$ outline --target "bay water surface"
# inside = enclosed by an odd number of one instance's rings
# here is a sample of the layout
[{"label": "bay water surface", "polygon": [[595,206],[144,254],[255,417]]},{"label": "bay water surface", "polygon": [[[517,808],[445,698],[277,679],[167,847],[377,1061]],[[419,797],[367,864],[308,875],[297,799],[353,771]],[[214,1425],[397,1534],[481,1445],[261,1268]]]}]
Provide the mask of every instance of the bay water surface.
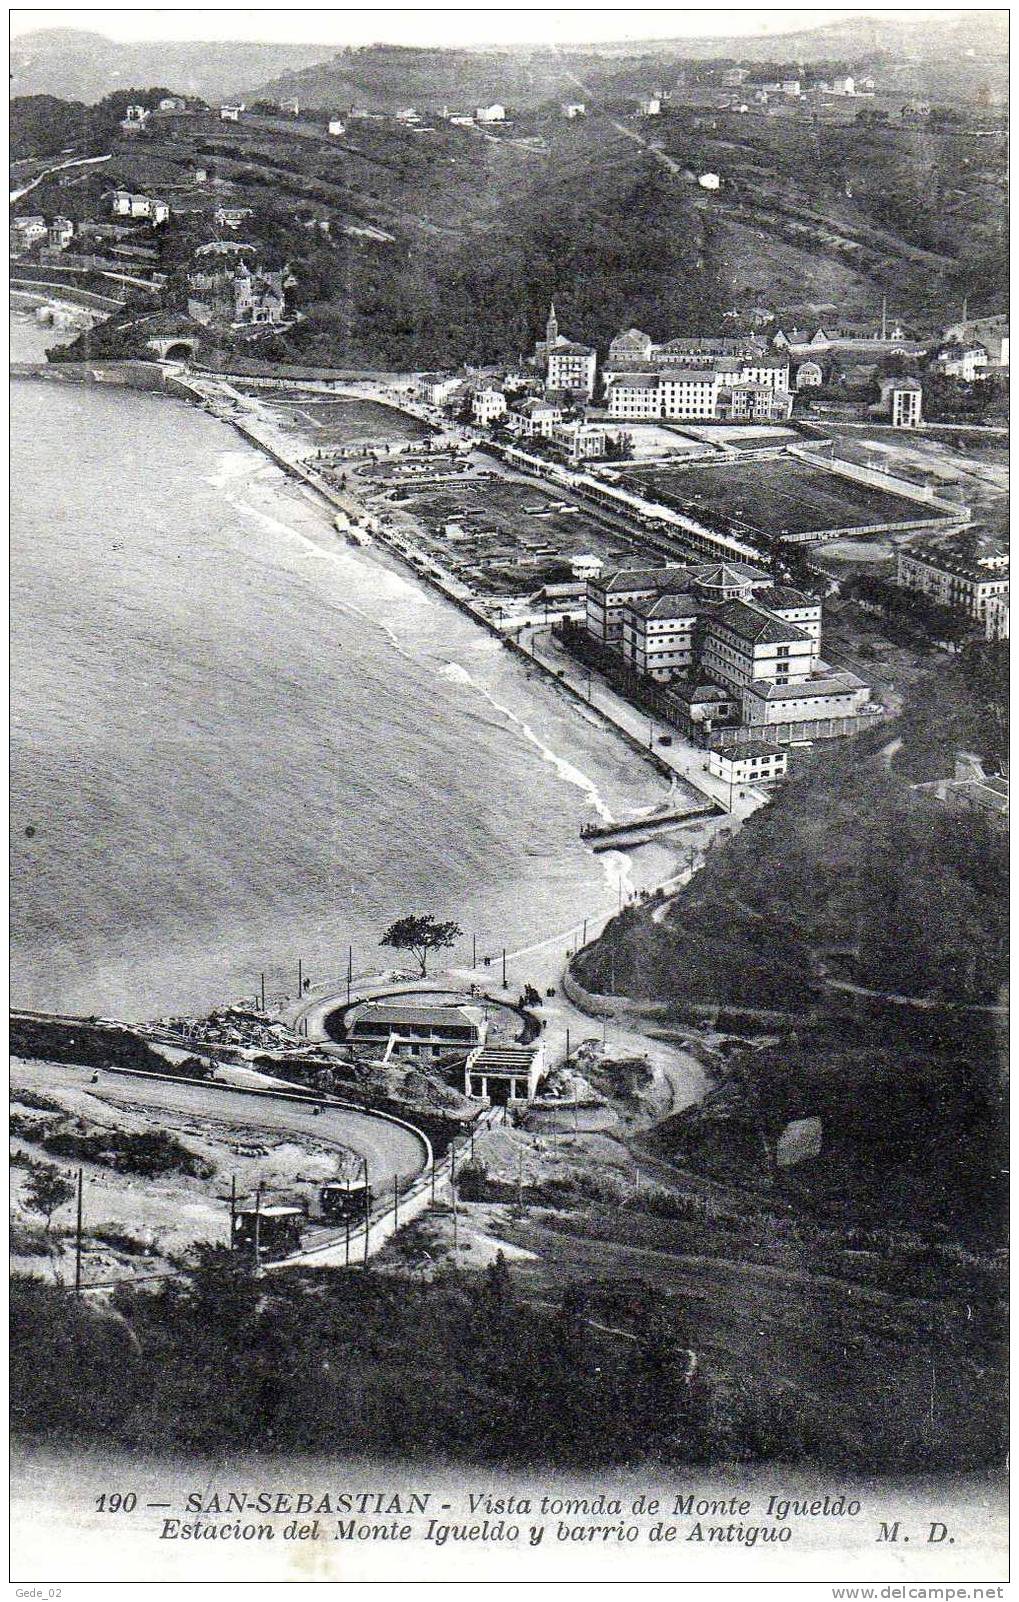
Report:
[{"label": "bay water surface", "polygon": [[[377,944],[388,921],[413,910],[456,919],[468,936],[452,958],[466,960],[476,934],[479,954],[526,947],[618,901],[618,888],[659,882],[675,862],[665,845],[596,856],[578,840],[583,821],[633,816],[665,798],[665,783],[632,753],[382,551],[351,548],[334,533],[328,511],[224,423],[167,397],[19,379],[12,384],[12,1005],[140,1019],[254,995],[263,970],[270,991],[296,991],[298,956],[314,982],[342,973],[353,944],[355,972],[400,961]],[[13,356],[38,359],[41,334],[24,314],[11,314]]]}]

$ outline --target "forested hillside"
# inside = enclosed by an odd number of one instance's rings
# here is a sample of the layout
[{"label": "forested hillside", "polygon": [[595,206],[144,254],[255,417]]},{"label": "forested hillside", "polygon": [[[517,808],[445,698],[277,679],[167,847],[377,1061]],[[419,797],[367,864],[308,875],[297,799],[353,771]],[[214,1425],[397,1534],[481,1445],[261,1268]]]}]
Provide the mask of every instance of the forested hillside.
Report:
[{"label": "forested hillside", "polygon": [[732,1014],[731,1028],[771,1036],[763,1046],[736,1049],[708,1102],[660,1127],[659,1148],[714,1170],[764,1173],[787,1121],[818,1117],[823,1133],[822,1156],[772,1177],[784,1187],[842,1215],[917,1218],[933,1214],[965,1233],[993,1233],[998,1227],[1004,1132],[1002,1080],[1008,967],[1008,844],[981,815],[959,816],[911,785],[952,774],[953,752],[963,743],[993,765],[1007,757],[1008,649],[976,646],[946,664],[908,697],[902,716],[876,734],[818,752],[808,770],[785,785],[668,905],[659,922],[655,906],[627,910],[574,960],[574,973],[588,989],[662,1002],[681,1020],[695,1003],[799,1014],[755,1025],[748,1015]]},{"label": "forested hillside", "polygon": [[993,762],[1006,758],[1007,646],[979,646],[948,663],[908,699],[901,720],[880,730],[884,750],[901,737],[896,753],[869,752],[864,739],[817,750],[809,769],[788,782],[671,902],[659,923],[644,909],[622,914],[575,962],[578,975],[591,990],[617,993],[668,1001],[713,1001],[769,1008],[806,1004],[824,996],[826,975],[876,990],[992,1003],[1007,978],[1007,841],[980,816],[961,821],[935,800],[909,787],[922,779],[951,775],[953,752],[963,742]]}]

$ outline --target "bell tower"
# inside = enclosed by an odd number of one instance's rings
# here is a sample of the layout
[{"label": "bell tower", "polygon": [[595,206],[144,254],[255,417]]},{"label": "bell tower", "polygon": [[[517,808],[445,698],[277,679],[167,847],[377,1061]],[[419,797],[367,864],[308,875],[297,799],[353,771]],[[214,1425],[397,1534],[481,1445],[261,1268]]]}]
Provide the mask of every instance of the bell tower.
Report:
[{"label": "bell tower", "polygon": [[554,303],[550,303],[550,309],[546,327],[546,345],[548,349],[554,346],[558,338],[558,324],[554,307]]}]

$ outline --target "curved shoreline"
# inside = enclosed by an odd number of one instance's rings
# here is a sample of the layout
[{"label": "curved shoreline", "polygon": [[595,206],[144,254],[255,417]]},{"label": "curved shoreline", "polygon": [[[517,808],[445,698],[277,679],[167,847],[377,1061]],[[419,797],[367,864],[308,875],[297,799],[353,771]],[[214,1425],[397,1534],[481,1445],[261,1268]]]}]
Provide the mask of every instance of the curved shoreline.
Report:
[{"label": "curved shoreline", "polygon": [[[437,593],[450,602],[473,623],[481,625],[484,638],[501,641],[519,664],[523,660],[529,678],[532,664],[540,669],[540,683],[535,683],[533,699],[517,669],[507,658],[503,673],[508,672],[517,685],[510,704],[517,705],[521,693],[525,700],[523,715],[539,726],[542,706],[548,707],[546,686],[556,685],[563,692],[554,703],[559,745],[567,751],[597,749],[602,731],[623,736],[623,746],[613,742],[605,749],[605,759],[620,775],[621,794],[613,806],[621,806],[625,816],[630,806],[645,805],[650,773],[662,774],[662,769],[652,753],[638,747],[626,731],[618,728],[596,708],[589,707],[539,659],[535,665],[516,641],[510,640],[487,618],[460,596],[450,593],[436,576],[422,571],[409,560],[408,552],[380,537],[377,551],[357,553],[374,559],[364,566],[370,582],[370,566],[376,565],[383,570],[399,571],[402,580],[426,579],[426,584],[414,586],[420,591]],[[288,460],[284,442],[262,436],[256,422],[253,429],[247,418],[226,416],[226,406],[176,388],[164,387],[164,376],[175,376],[172,372],[154,363],[136,365],[135,374],[141,368],[149,382],[155,377],[161,386],[157,389],[146,386],[145,394],[167,394],[175,400],[187,399],[193,409],[202,410],[220,422],[233,422],[234,436],[239,435],[247,446],[257,446],[260,458],[251,458],[247,472],[258,473],[257,462],[267,458],[312,500],[308,510],[319,526],[318,542],[324,549],[342,549],[342,537],[338,538],[332,527],[332,516],[323,520],[322,512],[344,507],[344,502],[310,472]],[[531,951],[534,941],[550,927],[562,930],[560,956],[568,945],[574,945],[586,915],[591,931],[618,910],[619,902],[615,883],[610,881],[607,895],[599,878],[599,888],[588,884],[585,877],[583,884],[577,884],[575,894],[564,901],[548,923],[515,929],[510,943],[521,951]],[[671,880],[678,865],[672,854],[667,857],[654,851],[633,875],[638,884],[652,886],[662,880]],[[155,1000],[130,1010],[128,1015],[142,1018],[154,1015],[156,1009],[180,1006],[186,1011],[193,1003]],[[29,1004],[52,1005],[65,999],[60,992],[43,990],[21,993]],[[52,381],[72,379],[71,364],[57,363],[47,366],[32,364]],[[372,515],[352,496],[346,502],[346,509],[354,509],[358,518]],[[630,750],[642,757],[641,767],[635,771],[625,758]],[[269,967],[279,966],[277,950],[270,950],[271,943],[265,947]],[[133,388],[137,380],[122,368],[125,387]],[[87,1009],[87,995],[84,991],[75,1001],[83,1012]],[[109,1001],[105,998],[97,1010],[110,1011]],[[99,380],[94,387],[119,387]],[[574,725],[575,711],[581,713],[582,723]],[[286,493],[281,480],[275,494]],[[634,774],[629,784],[626,775],[627,766]],[[565,934],[571,924],[577,932],[571,936]],[[91,375],[91,365],[77,370]],[[288,493],[293,499],[295,492],[292,486]],[[576,735],[571,734],[571,726],[576,726]],[[583,764],[584,756],[574,758]],[[624,878],[623,889],[630,888]],[[476,629],[470,632],[480,639]]]}]

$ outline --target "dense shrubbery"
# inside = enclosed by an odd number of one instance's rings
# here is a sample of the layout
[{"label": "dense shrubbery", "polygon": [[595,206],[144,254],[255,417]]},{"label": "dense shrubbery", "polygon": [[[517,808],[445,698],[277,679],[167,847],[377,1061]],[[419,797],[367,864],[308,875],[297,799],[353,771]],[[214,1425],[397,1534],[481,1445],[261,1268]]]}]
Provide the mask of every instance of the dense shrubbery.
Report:
[{"label": "dense shrubbery", "polygon": [[226,1252],[211,1250],[190,1281],[148,1295],[126,1288],[115,1299],[125,1325],[100,1318],[62,1293],[25,1277],[13,1281],[12,1401],[14,1429],[23,1434],[157,1450],[280,1449],[436,1459],[448,1457],[511,1463],[612,1463],[656,1456],[690,1463],[713,1453],[730,1429],[740,1455],[752,1451],[754,1430],[715,1418],[720,1402],[708,1387],[685,1384],[686,1357],[664,1318],[647,1318],[647,1340],[637,1345],[597,1339],[567,1307],[558,1315],[532,1311],[516,1302],[504,1265],[498,1264],[479,1280],[454,1277],[426,1287],[370,1273],[325,1272],[258,1282]]},{"label": "dense shrubbery", "polygon": [[908,1394],[857,1410],[852,1391],[807,1405],[780,1382],[722,1373],[702,1361],[691,1380],[689,1346],[699,1344],[673,1303],[639,1282],[604,1291],[595,1305],[580,1287],[567,1283],[557,1311],[523,1305],[501,1259],[482,1275],[441,1274],[428,1285],[369,1271],[320,1271],[256,1280],[240,1260],[218,1248],[204,1248],[190,1277],[152,1291],[126,1287],[115,1294],[113,1314],[25,1276],[12,1284],[12,1427],[18,1436],[174,1454],[239,1450],[529,1465],[689,1464],[737,1460],[814,1461],[860,1467],[972,1466],[998,1462],[1002,1446],[993,1427],[956,1431],[950,1426],[967,1396],[947,1388],[942,1400],[943,1423],[935,1435],[907,1426]]},{"label": "dense shrubbery", "polygon": [[118,1171],[150,1177],[173,1172],[208,1179],[215,1171],[214,1166],[190,1150],[173,1135],[165,1131],[146,1131],[133,1133],[90,1126],[80,1120],[57,1119],[44,1121],[11,1114],[11,1133],[30,1141],[52,1155],[78,1162],[92,1162]]}]

